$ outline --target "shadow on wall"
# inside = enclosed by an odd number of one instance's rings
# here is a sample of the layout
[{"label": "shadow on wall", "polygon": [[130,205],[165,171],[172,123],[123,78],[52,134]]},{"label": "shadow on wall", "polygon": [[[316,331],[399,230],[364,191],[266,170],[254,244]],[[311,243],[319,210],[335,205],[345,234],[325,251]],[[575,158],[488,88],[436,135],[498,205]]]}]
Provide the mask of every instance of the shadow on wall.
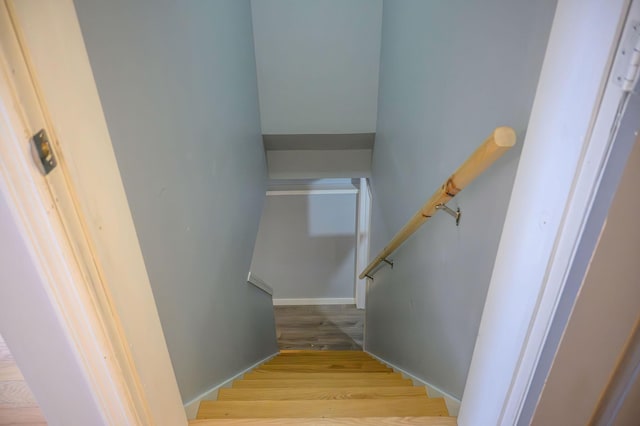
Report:
[{"label": "shadow on wall", "polygon": [[327,298],[354,299],[355,273],[356,227],[356,193],[343,194],[272,194],[267,197],[254,250],[251,270],[265,280],[274,290],[274,299],[314,299]]}]

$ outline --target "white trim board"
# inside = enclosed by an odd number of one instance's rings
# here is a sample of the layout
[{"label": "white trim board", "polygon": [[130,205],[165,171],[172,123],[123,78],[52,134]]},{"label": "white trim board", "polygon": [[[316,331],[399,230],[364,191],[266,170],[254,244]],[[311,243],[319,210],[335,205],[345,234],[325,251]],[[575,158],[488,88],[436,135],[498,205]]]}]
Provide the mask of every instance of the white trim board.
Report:
[{"label": "white trim board", "polygon": [[282,298],[275,299],[274,297],[273,302],[273,306],[296,305],[351,305],[355,304],[355,298],[298,298],[294,299],[292,298],[288,299]]},{"label": "white trim board", "polygon": [[434,398],[440,397],[444,398],[450,416],[457,416],[461,405],[461,400],[453,396],[433,385],[404,370],[376,355],[370,352],[365,350],[365,352],[394,370],[401,373],[403,377],[411,379],[414,383],[414,385],[421,386],[425,386],[427,389],[428,396]]},{"label": "white trim board", "polygon": [[[0,24],[4,62],[12,72],[5,74],[13,82],[18,93],[12,105],[24,107],[24,119],[29,122],[27,136],[37,129],[46,128],[58,157],[58,167],[45,178],[38,177],[39,184],[48,183],[39,201],[46,204],[46,217],[52,221],[55,215],[62,223],[73,253],[66,263],[77,260],[86,288],[67,292],[73,306],[59,299],[57,309],[68,316],[79,315],[68,324],[72,336],[82,336],[81,331],[93,325],[81,316],[100,316],[105,320],[86,335],[88,339],[105,337],[101,347],[92,347],[86,342],[75,351],[79,361],[95,356],[98,363],[87,370],[87,379],[106,374],[105,385],[117,391],[103,397],[100,389],[92,393],[93,400],[114,417],[105,424],[184,424],[186,420],[179,391],[115,157],[73,2],[68,0],[3,1],[3,15],[15,25],[16,33],[12,35],[11,24]],[[77,408],[70,410],[63,404],[56,402],[58,392],[40,391],[29,381],[33,392],[50,424],[103,424],[79,418],[82,399],[71,398]],[[54,381],[53,370],[44,368],[43,361],[26,358],[19,365],[38,371],[41,382]],[[115,399],[135,399],[130,416],[122,416],[108,404],[110,395]],[[115,362],[119,359],[123,360],[115,370],[100,369],[99,363]],[[61,245],[64,235],[49,237],[43,236]],[[27,149],[26,136],[19,145],[21,151]],[[82,292],[89,293],[90,300],[80,300]],[[46,222],[38,220],[38,226],[46,227]],[[41,328],[39,338],[44,338],[46,332]],[[63,285],[63,281],[54,280],[53,285]],[[31,158],[27,158],[28,165],[33,169]],[[61,294],[53,289],[50,294]]]},{"label": "white trim board", "polygon": [[359,272],[365,269],[368,264],[370,252],[371,218],[371,208],[372,200],[370,187],[366,178],[360,178],[360,191],[357,198],[356,227],[357,238],[356,249],[356,266],[354,280],[355,286],[354,291],[357,309],[365,309],[367,282],[368,278],[362,279],[359,278]]},{"label": "white trim board", "polygon": [[331,195],[354,194],[358,194],[358,188],[354,188],[352,189],[318,189],[296,190],[270,190],[266,192],[267,196],[298,195]]},{"label": "white trim board", "polygon": [[188,419],[190,420],[195,419],[201,401],[217,399],[218,389],[231,387],[233,381],[238,379],[246,373],[252,370],[276,356],[279,352],[270,355],[245,369],[228,379],[206,391],[183,405]]},{"label": "white trim board", "polygon": [[[51,424],[63,424],[70,422],[105,424],[123,424],[141,422],[131,401],[122,390],[126,388],[118,355],[112,348],[103,319],[95,311],[86,309],[93,301],[87,281],[68,241],[63,224],[53,207],[55,203],[49,192],[44,179],[35,168],[26,148],[28,126],[22,119],[5,64],[4,45],[0,45],[0,236],[0,283],[0,326],[3,336],[11,350],[43,413]],[[10,29],[4,8],[4,3],[0,7],[0,28]],[[59,383],[66,384],[66,398],[60,398]],[[13,74],[20,76],[22,70],[16,67]],[[1,34],[0,43],[6,41]]]},{"label": "white trim board", "polygon": [[252,284],[266,293],[272,296],[273,294],[273,288],[270,286],[263,280],[250,271],[247,278],[247,283]]},{"label": "white trim board", "polygon": [[[0,246],[0,258],[9,265],[0,267],[4,272],[0,280],[20,282],[20,286],[4,286],[0,294],[0,319],[3,334],[45,416],[50,424],[152,424],[158,417],[172,424],[183,424],[185,419],[168,354],[164,358],[163,347],[146,346],[138,340],[129,340],[122,330],[122,314],[113,303],[112,293],[102,275],[104,264],[98,261],[85,227],[84,216],[78,207],[74,185],[67,178],[69,156],[59,155],[57,167],[45,178],[35,168],[26,142],[36,129],[46,128],[55,154],[60,154],[58,139],[86,141],[84,137],[70,136],[64,123],[72,122],[73,129],[94,124],[95,110],[87,106],[94,98],[82,89],[94,80],[75,67],[86,58],[86,70],[90,70],[83,47],[77,43],[81,38],[72,2],[3,2],[0,9],[0,122],[0,200],[3,210],[3,242]],[[135,280],[136,288],[126,287],[134,296],[137,316],[147,338],[163,334],[159,324],[144,318],[149,306],[156,308],[149,288],[147,300],[139,292],[145,290],[143,281],[118,265],[118,269]],[[64,46],[64,65],[55,69],[65,77],[54,76],[56,90],[65,95],[56,97],[65,107],[61,110],[51,107],[47,90],[51,88],[38,71],[51,68],[47,58],[61,56],[56,48]],[[153,386],[146,386],[139,376],[142,369],[134,357],[141,347],[150,349],[155,359],[145,360],[145,368],[160,367],[153,374]],[[91,148],[98,162],[105,166],[110,160],[101,149],[99,130],[91,128]],[[59,391],[60,382],[68,384],[64,397]],[[41,68],[33,65],[34,58],[46,64]],[[155,406],[156,396],[168,397]],[[103,183],[100,193],[102,199],[107,191]],[[118,226],[118,235],[124,234],[123,226]],[[101,175],[102,182],[115,180]],[[81,102],[74,96],[81,92]],[[107,198],[112,207],[118,204]],[[55,127],[50,117],[56,116]],[[47,351],[49,357],[38,356]],[[40,42],[48,45],[44,50]],[[4,254],[12,254],[17,260]]]}]

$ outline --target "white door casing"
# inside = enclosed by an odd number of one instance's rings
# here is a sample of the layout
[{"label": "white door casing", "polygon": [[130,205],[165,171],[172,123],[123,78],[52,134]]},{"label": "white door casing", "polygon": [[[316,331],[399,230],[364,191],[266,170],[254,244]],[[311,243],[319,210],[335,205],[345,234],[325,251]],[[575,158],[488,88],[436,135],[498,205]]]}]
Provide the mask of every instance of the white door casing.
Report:
[{"label": "white door casing", "polygon": [[[3,178],[17,219],[28,231],[22,237],[33,247],[49,242],[60,247],[56,262],[61,267],[76,269],[73,281],[53,280],[42,284],[54,286],[47,291],[55,294],[48,302],[63,315],[62,324],[74,341],[67,348],[85,362],[78,365],[91,380],[91,396],[96,400],[107,424],[186,424],[186,419],[118,169],[72,1],[26,1],[18,2],[7,1],[0,4],[0,41],[5,71],[3,105],[12,115],[12,126],[21,128],[16,138],[3,138],[2,144],[4,165]],[[60,166],[44,179],[31,163],[26,143],[30,135],[41,128],[45,128],[53,142]],[[47,397],[52,398],[32,384],[34,392],[47,416]],[[40,256],[35,264],[42,268],[52,267],[52,259]],[[52,223],[47,228],[37,215],[46,215]],[[30,370],[29,359],[24,359],[20,368]],[[58,288],[64,284],[66,293]]]},{"label": "white door casing", "polygon": [[361,178],[359,187],[357,212],[356,255],[355,298],[357,309],[365,309],[365,305],[367,284],[367,278],[363,279],[359,279],[360,272],[365,269],[369,262],[370,242],[371,197],[371,193],[367,178]]}]

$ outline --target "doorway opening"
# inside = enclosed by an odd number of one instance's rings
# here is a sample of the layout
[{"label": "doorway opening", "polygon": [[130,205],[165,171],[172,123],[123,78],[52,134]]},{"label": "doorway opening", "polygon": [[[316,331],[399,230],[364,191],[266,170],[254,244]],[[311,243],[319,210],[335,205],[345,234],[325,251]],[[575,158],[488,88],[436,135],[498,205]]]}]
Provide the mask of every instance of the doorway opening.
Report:
[{"label": "doorway opening", "polygon": [[368,260],[370,203],[371,199],[367,178],[338,178],[306,180],[270,180],[253,255],[251,272],[272,287],[279,349],[362,350],[364,338],[364,317],[366,282],[356,277]]}]

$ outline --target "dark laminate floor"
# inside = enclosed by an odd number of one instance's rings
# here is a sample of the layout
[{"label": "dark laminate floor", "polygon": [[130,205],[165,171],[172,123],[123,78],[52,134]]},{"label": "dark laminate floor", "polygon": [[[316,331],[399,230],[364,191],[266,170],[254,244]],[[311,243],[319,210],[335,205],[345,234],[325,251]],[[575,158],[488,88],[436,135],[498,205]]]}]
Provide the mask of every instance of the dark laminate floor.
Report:
[{"label": "dark laminate floor", "polygon": [[357,310],[354,305],[326,305],[306,306],[274,306],[278,344],[280,349],[331,350],[362,350],[364,319],[364,310]]}]

